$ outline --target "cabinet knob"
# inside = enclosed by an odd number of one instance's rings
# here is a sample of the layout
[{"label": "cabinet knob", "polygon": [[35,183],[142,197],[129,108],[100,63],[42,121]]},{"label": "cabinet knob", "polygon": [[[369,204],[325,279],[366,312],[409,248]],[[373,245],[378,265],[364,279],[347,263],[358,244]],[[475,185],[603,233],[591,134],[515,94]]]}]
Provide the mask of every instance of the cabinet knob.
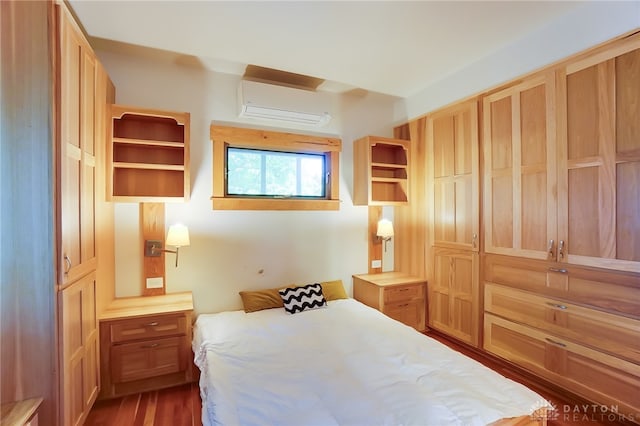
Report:
[{"label": "cabinet knob", "polygon": [[66,266],[64,273],[65,275],[69,273],[70,269],[71,269],[72,263],[68,255],[64,255],[64,258]]}]

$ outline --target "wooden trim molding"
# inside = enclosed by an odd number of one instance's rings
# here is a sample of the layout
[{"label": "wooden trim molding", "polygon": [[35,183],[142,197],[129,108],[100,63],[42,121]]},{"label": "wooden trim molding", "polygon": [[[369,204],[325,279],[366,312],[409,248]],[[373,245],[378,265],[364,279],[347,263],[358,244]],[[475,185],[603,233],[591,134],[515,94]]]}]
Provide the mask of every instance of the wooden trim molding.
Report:
[{"label": "wooden trim molding", "polygon": [[[340,205],[339,192],[340,181],[339,170],[339,156],[342,149],[342,141],[338,138],[244,128],[210,125],[210,136],[213,146],[213,171],[212,176],[213,182],[212,209],[217,210],[339,210]],[[281,198],[269,198],[231,197],[226,194],[226,147],[238,147],[301,153],[320,153],[325,155],[328,178],[326,185],[326,197],[321,199]]]},{"label": "wooden trim molding", "polygon": [[[144,254],[146,240],[158,240],[162,241],[164,247],[165,234],[165,208],[164,203],[140,203],[140,217],[142,233],[141,249]],[[143,256],[142,296],[162,295],[166,293],[165,264],[165,256],[163,251],[160,256],[154,257]],[[147,278],[162,278],[162,288],[147,288],[146,283]]]},{"label": "wooden trim molding", "polygon": [[[383,253],[382,254],[383,242],[376,239],[377,227],[378,222],[382,217],[382,206],[368,206],[368,245],[369,249],[368,270],[368,274],[381,273],[383,269],[382,267]],[[380,260],[381,264],[380,268],[373,268],[372,265],[374,260]]]}]

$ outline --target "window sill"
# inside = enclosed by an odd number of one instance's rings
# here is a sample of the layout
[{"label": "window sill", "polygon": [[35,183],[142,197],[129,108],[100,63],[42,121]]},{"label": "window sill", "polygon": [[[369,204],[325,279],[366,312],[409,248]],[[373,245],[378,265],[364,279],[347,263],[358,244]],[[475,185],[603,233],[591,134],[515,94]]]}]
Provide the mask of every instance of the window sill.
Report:
[{"label": "window sill", "polygon": [[318,211],[322,210],[329,211],[335,211],[339,210],[340,204],[340,200],[314,200],[292,199],[284,199],[280,198],[274,199],[231,198],[225,198],[211,197],[213,210],[285,210]]}]

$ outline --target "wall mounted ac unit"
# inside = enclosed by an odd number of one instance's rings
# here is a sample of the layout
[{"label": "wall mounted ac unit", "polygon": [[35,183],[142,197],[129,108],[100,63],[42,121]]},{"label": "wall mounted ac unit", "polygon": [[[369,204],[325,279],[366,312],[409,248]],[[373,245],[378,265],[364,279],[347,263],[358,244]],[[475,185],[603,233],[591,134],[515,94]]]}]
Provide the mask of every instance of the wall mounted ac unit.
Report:
[{"label": "wall mounted ac unit", "polygon": [[329,93],[317,92],[245,80],[241,80],[238,90],[239,117],[243,117],[274,121],[291,124],[315,126],[324,126],[331,120],[330,109],[331,101]]}]

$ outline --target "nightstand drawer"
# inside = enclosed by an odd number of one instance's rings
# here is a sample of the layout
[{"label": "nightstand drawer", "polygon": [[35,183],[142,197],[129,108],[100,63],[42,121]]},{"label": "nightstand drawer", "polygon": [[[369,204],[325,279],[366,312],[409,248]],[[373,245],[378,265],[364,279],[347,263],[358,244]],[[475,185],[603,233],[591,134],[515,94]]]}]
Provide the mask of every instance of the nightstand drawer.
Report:
[{"label": "nightstand drawer", "polygon": [[133,318],[112,323],[110,327],[111,339],[112,343],[132,341],[143,339],[152,339],[160,337],[182,335],[186,334],[186,319],[184,315],[174,316],[162,315],[164,316],[153,316],[141,318]]},{"label": "nightstand drawer", "polygon": [[398,303],[385,304],[383,308],[382,312],[391,318],[417,329],[419,329],[424,326],[425,318],[424,300],[420,299],[418,300],[406,301]]},{"label": "nightstand drawer", "polygon": [[387,288],[384,289],[384,303],[392,303],[396,302],[407,301],[424,298],[424,285],[420,285],[402,286]]},{"label": "nightstand drawer", "polygon": [[112,383],[126,382],[179,372],[185,369],[185,365],[182,348],[182,337],[174,337],[173,338],[159,339],[113,346],[111,350],[112,368]]}]

